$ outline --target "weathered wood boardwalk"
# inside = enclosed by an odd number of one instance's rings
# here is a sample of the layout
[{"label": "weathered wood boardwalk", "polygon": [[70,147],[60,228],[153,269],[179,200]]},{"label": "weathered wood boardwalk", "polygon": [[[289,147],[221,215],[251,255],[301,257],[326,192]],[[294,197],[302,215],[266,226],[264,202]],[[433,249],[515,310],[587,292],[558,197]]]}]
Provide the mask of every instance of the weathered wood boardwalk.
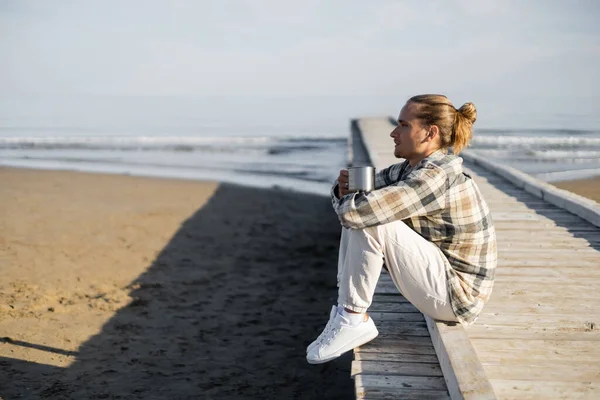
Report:
[{"label": "weathered wood boardwalk", "polygon": [[[380,329],[380,336],[372,342],[356,350],[352,371],[355,381],[357,398],[374,399],[390,398],[421,399],[467,398],[474,399],[600,399],[600,228],[519,188],[507,180],[472,162],[465,162],[465,170],[475,179],[491,209],[497,231],[499,261],[493,295],[477,322],[469,327],[441,325],[428,320],[400,295],[387,275],[382,275],[370,312]],[[392,153],[392,140],[388,135],[394,127],[387,118],[358,120],[353,125],[353,148],[355,166],[370,161],[378,170],[397,162]]]}]

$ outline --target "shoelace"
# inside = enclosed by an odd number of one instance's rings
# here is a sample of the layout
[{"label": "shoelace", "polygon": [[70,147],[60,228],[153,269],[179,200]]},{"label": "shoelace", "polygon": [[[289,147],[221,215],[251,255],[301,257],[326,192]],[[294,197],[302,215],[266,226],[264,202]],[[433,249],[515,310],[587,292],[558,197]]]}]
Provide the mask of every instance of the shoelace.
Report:
[{"label": "shoelace", "polygon": [[324,339],[329,335],[329,331],[332,330],[333,326],[333,319],[330,319],[326,325],[326,326],[323,331],[319,336],[316,341],[318,346],[320,346]]},{"label": "shoelace", "polygon": [[331,334],[329,335],[328,336],[324,344],[327,345],[329,345],[333,339],[335,335],[341,331],[341,328],[332,328],[331,330]]}]

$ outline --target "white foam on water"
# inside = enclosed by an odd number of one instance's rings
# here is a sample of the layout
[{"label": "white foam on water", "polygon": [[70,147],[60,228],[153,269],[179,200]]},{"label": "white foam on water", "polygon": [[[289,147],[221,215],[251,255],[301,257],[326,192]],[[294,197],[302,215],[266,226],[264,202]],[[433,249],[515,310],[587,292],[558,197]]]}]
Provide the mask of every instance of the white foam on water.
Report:
[{"label": "white foam on water", "polygon": [[587,145],[600,146],[600,137],[589,137],[567,136],[552,137],[548,136],[544,137],[526,136],[490,136],[480,135],[474,137],[472,141],[473,145],[494,145],[498,146],[515,145],[517,146],[528,145],[542,146],[547,145],[561,145],[573,147],[574,146],[585,146]]},{"label": "white foam on water", "polygon": [[600,151],[592,150],[588,151],[584,150],[575,150],[571,151],[559,150],[529,150],[528,153],[531,156],[537,159],[546,160],[554,160],[577,159],[583,161],[592,160],[596,160],[600,161]]},{"label": "white foam on water", "polygon": [[192,136],[112,136],[31,136],[27,137],[17,136],[0,136],[0,144],[4,143],[9,144],[120,144],[146,144],[169,145],[177,145],[186,144],[190,145],[219,144],[229,145],[238,144],[266,144],[275,143],[283,141],[317,141],[344,140],[347,138],[334,135],[324,135],[316,137],[298,135],[276,136]]}]

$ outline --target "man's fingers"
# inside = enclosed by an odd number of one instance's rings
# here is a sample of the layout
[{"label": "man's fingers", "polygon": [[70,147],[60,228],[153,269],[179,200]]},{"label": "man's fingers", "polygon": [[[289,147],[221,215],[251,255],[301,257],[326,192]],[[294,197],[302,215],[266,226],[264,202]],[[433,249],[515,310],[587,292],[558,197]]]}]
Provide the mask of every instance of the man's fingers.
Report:
[{"label": "man's fingers", "polygon": [[345,170],[340,170],[340,174],[338,178],[339,188],[339,192],[340,196],[343,196],[349,193],[348,188],[348,179],[349,181],[348,174],[348,170],[344,169]]}]

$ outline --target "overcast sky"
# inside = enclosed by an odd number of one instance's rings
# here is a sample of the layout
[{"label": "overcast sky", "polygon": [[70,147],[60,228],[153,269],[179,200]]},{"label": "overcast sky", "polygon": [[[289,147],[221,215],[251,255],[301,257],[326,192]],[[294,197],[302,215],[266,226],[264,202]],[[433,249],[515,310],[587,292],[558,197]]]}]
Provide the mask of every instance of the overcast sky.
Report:
[{"label": "overcast sky", "polygon": [[577,1],[511,1],[493,0],[413,1],[222,0],[206,1],[44,1],[0,0],[0,96],[81,94],[145,96],[350,96],[373,98],[431,92],[445,93],[458,103],[469,100],[506,106],[514,99],[539,110],[549,107],[556,111],[558,102],[568,103],[571,111],[583,106],[587,113],[600,110],[600,1]]}]

